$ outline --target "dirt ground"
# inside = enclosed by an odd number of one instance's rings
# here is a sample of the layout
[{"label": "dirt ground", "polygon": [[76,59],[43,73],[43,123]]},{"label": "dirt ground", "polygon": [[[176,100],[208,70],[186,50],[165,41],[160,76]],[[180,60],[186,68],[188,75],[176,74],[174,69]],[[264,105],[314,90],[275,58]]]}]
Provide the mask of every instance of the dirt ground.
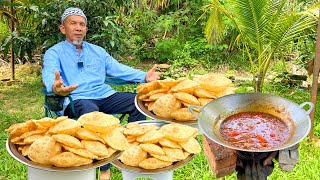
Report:
[{"label": "dirt ground", "polygon": [[[38,63],[30,63],[28,62],[24,64],[15,64],[14,70],[15,72],[15,79],[19,79],[20,72],[24,72],[21,74],[26,75],[36,73],[37,75],[41,75],[41,65]],[[231,70],[226,66],[220,66],[216,69],[212,70],[212,72],[225,74],[232,77],[237,80],[244,81],[252,81],[252,75],[250,72],[246,72]],[[308,76],[308,79],[305,86],[310,86],[311,80],[312,82],[312,77],[308,75],[308,71],[304,68],[291,62],[287,62],[286,68],[287,66],[288,73],[293,74]],[[0,57],[0,81],[10,80],[12,76],[12,72],[10,63],[6,62]],[[182,75],[180,77],[187,76],[190,70],[186,68],[182,67],[173,69],[170,65],[164,64],[160,64],[159,67],[166,66],[170,67],[164,68],[159,68],[160,71],[164,72],[168,71],[172,74],[176,73]],[[150,69],[156,62],[151,61],[149,62],[138,64],[142,67],[135,67],[141,69]],[[274,77],[278,75],[278,72],[269,72],[266,78],[267,81],[274,79]],[[39,60],[35,62],[40,62]],[[39,58],[38,56],[35,58]]]},{"label": "dirt ground", "polygon": [[[41,69],[40,65],[36,64],[27,63],[22,65],[16,64],[15,64],[14,68],[15,74],[14,72],[15,79],[20,77],[20,72],[25,72],[22,74],[26,75],[30,74],[37,73],[37,75],[40,75],[41,73]],[[11,79],[12,75],[12,70],[11,65],[10,65],[7,63],[2,63],[0,67],[0,80],[4,80]]]}]

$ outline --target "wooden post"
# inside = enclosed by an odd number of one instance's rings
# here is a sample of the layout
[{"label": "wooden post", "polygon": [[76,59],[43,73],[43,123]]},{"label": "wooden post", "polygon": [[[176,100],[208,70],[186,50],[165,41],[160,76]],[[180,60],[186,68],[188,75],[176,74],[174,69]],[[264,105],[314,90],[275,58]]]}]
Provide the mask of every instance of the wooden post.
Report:
[{"label": "wooden post", "polygon": [[[11,62],[10,60],[11,64],[11,81],[14,81],[15,79],[15,73],[14,60],[15,58],[13,49],[13,45],[14,43],[12,39],[11,49],[10,47],[11,55]],[[12,17],[10,19],[10,31],[13,32],[14,30],[14,18],[15,14],[13,6],[11,6],[10,9]],[[11,4],[13,4],[14,0],[11,0]]]},{"label": "wooden post", "polygon": [[[311,101],[314,105],[314,109],[312,110],[310,114],[311,122],[311,129],[309,133],[310,138],[310,142],[311,141],[313,137],[313,133],[314,119],[316,108],[317,93],[318,87],[318,80],[320,65],[320,17],[319,15],[317,31],[316,47],[316,51],[314,63],[313,70],[313,78],[311,94]],[[319,13],[320,15],[320,11],[319,9]]]}]

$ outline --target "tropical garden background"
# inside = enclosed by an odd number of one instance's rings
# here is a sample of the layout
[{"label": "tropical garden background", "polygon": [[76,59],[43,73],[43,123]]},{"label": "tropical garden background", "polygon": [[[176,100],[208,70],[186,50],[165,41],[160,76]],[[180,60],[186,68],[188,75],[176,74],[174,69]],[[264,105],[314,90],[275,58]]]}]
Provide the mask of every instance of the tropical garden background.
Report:
[{"label": "tropical garden background", "polygon": [[[210,72],[223,72],[229,77],[247,77],[243,80],[234,82],[238,93],[245,92],[258,92],[278,94],[299,104],[306,101],[310,101],[310,86],[305,87],[285,81],[292,69],[292,64],[307,75],[309,82],[312,77],[311,73],[306,71],[315,57],[315,46],[320,3],[316,0],[162,0],[109,0],[103,1],[93,0],[87,1],[69,0],[0,0],[0,79],[10,78],[10,57],[15,54],[14,63],[16,67],[16,77],[18,81],[11,86],[0,85],[0,179],[27,179],[26,167],[11,158],[4,147],[8,135],[4,130],[14,123],[22,122],[29,119],[39,119],[44,116],[43,105],[43,96],[40,91],[41,86],[41,72],[42,54],[49,48],[56,43],[65,39],[58,29],[61,15],[66,8],[71,6],[80,7],[85,13],[88,19],[88,26],[89,30],[86,37],[87,41],[101,46],[122,63],[144,70],[148,69],[155,63],[172,65],[165,71],[164,78],[192,77],[196,74],[202,74]],[[307,138],[299,145],[300,160],[291,172],[286,172],[276,167],[269,179],[317,179],[320,175],[319,148]],[[215,179],[202,152],[189,164],[175,171],[174,179]],[[315,112],[314,137],[320,137],[319,113]],[[112,179],[121,179],[121,173],[116,168],[112,168]],[[114,87],[121,91],[131,90],[132,87]],[[223,179],[236,179],[235,173]],[[10,21],[14,22],[14,28],[11,33]]]}]

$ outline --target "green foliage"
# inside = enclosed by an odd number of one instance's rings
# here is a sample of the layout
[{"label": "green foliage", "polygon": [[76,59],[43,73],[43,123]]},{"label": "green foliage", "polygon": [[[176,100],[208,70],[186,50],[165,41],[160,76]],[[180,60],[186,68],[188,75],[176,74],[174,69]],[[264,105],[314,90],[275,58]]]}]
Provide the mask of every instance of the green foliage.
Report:
[{"label": "green foliage", "polygon": [[[206,29],[206,36],[209,42],[215,42],[216,43],[222,40],[226,29],[225,18],[228,18],[237,33],[232,41],[237,43],[239,49],[246,53],[251,67],[251,71],[256,78],[254,82],[256,91],[260,91],[263,86],[265,76],[272,60],[278,60],[278,57],[282,57],[287,51],[289,45],[298,40],[302,42],[306,36],[311,34],[312,30],[316,25],[317,20],[311,12],[304,9],[294,9],[295,6],[291,6],[290,1],[283,0],[279,1],[265,0],[260,1],[246,0],[229,0],[221,2],[217,0],[213,0],[210,4],[206,5],[203,9],[211,14],[209,17]],[[319,8],[319,5],[314,4]]]},{"label": "green foliage", "polygon": [[123,21],[121,24],[126,31],[127,34],[128,35],[122,38],[128,38],[124,41],[126,41],[126,55],[135,56],[138,60],[149,59],[153,59],[154,57],[152,53],[152,49],[157,38],[157,33],[153,32],[154,28],[157,14],[151,10],[141,8],[137,9],[131,9],[130,10],[128,6],[128,15],[123,17]]},{"label": "green foliage", "polygon": [[9,31],[7,23],[4,21],[0,21],[0,42],[4,39],[9,35]]},{"label": "green foliage", "polygon": [[[106,49],[109,53],[117,58],[128,57],[127,63],[130,64],[130,59],[135,59],[142,62],[146,61],[153,60],[157,63],[169,63],[175,66],[185,66],[187,68],[196,64],[201,64],[208,68],[214,68],[215,62],[223,62],[230,58],[226,49],[230,47],[226,44],[218,45],[208,45],[206,40],[203,36],[203,30],[205,23],[204,19],[199,19],[201,12],[199,10],[202,5],[203,1],[181,1],[178,5],[176,1],[170,1],[169,5],[158,11],[148,8],[144,3],[136,3],[134,9],[128,1],[121,1],[109,0],[108,2],[92,1],[86,2],[78,0],[72,1],[52,0],[54,1],[42,1],[38,3],[31,1],[20,5],[16,14],[20,23],[16,33],[9,36],[7,40],[2,42],[2,47],[6,48],[3,52],[7,53],[11,44],[11,39],[15,38],[15,44],[16,53],[21,54],[21,57],[27,52],[30,57],[37,52],[42,54],[49,48],[60,41],[64,40],[64,36],[59,32],[60,16],[66,8],[73,6],[83,9],[88,19],[88,26],[89,30],[87,34],[86,41],[99,45]],[[231,62],[237,66],[242,64]]]},{"label": "green foliage", "polygon": [[300,38],[296,43],[292,43],[292,46],[290,50],[287,51],[290,52],[294,52],[294,53],[297,57],[294,59],[296,64],[298,64],[302,67],[307,68],[308,63],[310,60],[314,60],[315,56],[316,43],[316,31],[313,32],[313,33],[308,36],[305,37],[301,40]]},{"label": "green foliage", "polygon": [[169,39],[164,39],[157,42],[155,46],[154,51],[155,57],[154,57],[157,62],[161,63],[165,63],[176,58],[175,56],[174,58],[174,51],[182,49],[183,47],[180,43],[178,39],[171,38]]},{"label": "green foliage", "polygon": [[197,60],[192,57],[191,52],[191,47],[187,42],[180,51],[180,49],[173,50],[173,56],[174,60],[168,61],[175,67],[190,67],[197,64]]},{"label": "green foliage", "polygon": [[[5,57],[9,51],[9,49],[12,45],[13,51],[14,53],[19,56],[19,57],[22,61],[26,61],[25,60],[24,56],[27,54],[30,60],[32,57],[35,51],[36,45],[34,38],[28,38],[31,37],[21,35],[20,32],[24,32],[27,34],[32,34],[32,29],[29,27],[26,28],[23,23],[20,23],[19,15],[19,11],[15,13],[17,17],[14,17],[11,13],[9,17],[11,17],[14,21],[14,27],[20,31],[14,31],[6,34],[6,36],[1,39],[0,49],[2,49]],[[12,6],[18,8],[23,8],[22,4],[13,3],[13,4],[8,3],[3,6],[7,9]],[[29,13],[28,11],[22,11],[24,12],[25,20],[28,21],[32,18],[29,17],[31,16],[25,15]],[[21,26],[17,27],[16,27],[17,23]],[[31,6],[30,10],[33,10]]]},{"label": "green foliage", "polygon": [[[320,124],[318,123],[316,123],[314,127],[314,134],[316,137],[320,137]],[[320,121],[319,117],[315,117],[315,121],[318,122],[320,122]]]},{"label": "green foliage", "polygon": [[160,15],[162,16],[158,17],[158,21],[156,26],[159,31],[164,31],[163,37],[165,38],[167,36],[167,32],[168,32],[172,31],[175,25],[176,25],[174,16],[168,15]]},{"label": "green foliage", "polygon": [[302,179],[317,179],[320,175],[319,171],[316,169],[320,168],[318,166],[320,162],[318,156],[319,158],[320,153],[320,149],[312,144],[314,143],[307,142],[308,138],[304,139],[299,145],[299,161],[297,165],[295,165],[290,173],[283,171],[279,168],[279,164],[275,161],[275,167],[272,174],[267,178],[269,179],[276,180],[281,179],[281,180]]},{"label": "green foliage", "polygon": [[79,1],[81,0],[71,1],[54,0],[52,1],[37,1],[26,3],[22,4],[16,8],[16,14],[19,24],[17,28],[17,32],[13,32],[1,45],[4,49],[6,55],[11,44],[11,40],[16,41],[12,44],[14,45],[15,53],[20,55],[20,59],[27,53],[30,59],[32,55],[39,51],[43,53],[49,48],[55,44],[65,39],[64,35],[61,34],[58,27],[61,23],[60,18],[65,9],[69,7],[80,7],[86,14],[88,21],[89,31],[87,35],[86,40],[90,42],[101,46],[115,54],[117,54],[122,43],[121,40],[121,29],[116,22],[118,16],[114,16],[119,3],[112,0],[102,2],[97,0],[89,1]]},{"label": "green foliage", "polygon": [[[204,43],[200,44],[205,46],[206,44],[202,34],[202,30],[203,26],[201,22],[196,22],[201,12],[197,10],[203,5],[199,2],[187,1],[182,3],[177,9],[171,10],[169,8],[160,12],[156,12],[147,8],[142,7],[138,9],[130,9],[129,11],[123,20],[123,25],[127,32],[128,36],[128,53],[135,55],[136,58],[142,61],[146,60],[153,59],[158,63],[163,63],[172,62],[176,60],[179,61],[186,58],[188,62],[186,64],[188,65],[192,64],[193,59],[197,59],[193,53],[194,52],[199,52],[190,43],[198,38],[202,38]],[[177,64],[184,64],[180,62]]]},{"label": "green foliage", "polygon": [[31,60],[35,51],[37,47],[35,41],[34,43],[33,39],[29,39],[28,37],[24,36],[19,36],[15,31],[11,33],[10,34],[3,42],[2,45],[1,45],[4,50],[4,56],[6,57],[8,53],[11,46],[13,46],[13,52],[17,55],[19,55],[20,59],[25,62],[24,58],[25,54],[27,54],[29,59]]},{"label": "green foliage", "polygon": [[94,33],[88,41],[93,42],[91,43],[97,44],[103,47],[113,54],[115,57],[115,55],[119,56],[119,51],[123,45],[124,43],[121,37],[124,33],[123,30],[115,21],[117,17],[115,16],[107,16],[103,21],[102,32],[100,33]]},{"label": "green foliage", "polygon": [[19,163],[10,156],[6,150],[5,144],[6,146],[7,133],[3,132],[1,132],[0,135],[0,155],[1,153],[0,163],[2,164],[0,167],[0,179],[1,179],[22,180],[27,179],[26,166],[22,165],[24,164]]}]

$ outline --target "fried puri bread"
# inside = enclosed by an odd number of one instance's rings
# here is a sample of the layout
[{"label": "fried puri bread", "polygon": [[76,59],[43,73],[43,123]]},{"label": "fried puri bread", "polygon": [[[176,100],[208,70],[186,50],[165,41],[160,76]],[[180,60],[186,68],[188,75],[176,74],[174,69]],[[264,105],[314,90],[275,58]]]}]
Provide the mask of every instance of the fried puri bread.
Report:
[{"label": "fried puri bread", "polygon": [[199,88],[194,91],[195,96],[197,96],[199,98],[210,98],[214,99],[217,98],[216,94],[214,92],[201,88]]},{"label": "fried puri bread", "polygon": [[29,136],[24,139],[23,142],[26,144],[31,144],[38,139],[43,137],[46,135],[42,134],[36,134]]},{"label": "fried puri bread", "polygon": [[218,92],[216,93],[217,97],[220,97],[231,94],[234,94],[236,90],[237,89],[231,86],[230,86],[228,87],[223,91]]},{"label": "fried puri bread", "polygon": [[67,116],[63,116],[57,119],[49,118],[50,117],[45,117],[41,119],[37,120],[34,120],[32,121],[36,123],[39,124],[44,127],[49,128],[55,125],[59,122],[63,120],[68,119],[68,117]]},{"label": "fried puri bread", "polygon": [[147,152],[142,149],[141,147],[137,146],[131,146],[131,147],[124,151],[119,158],[121,162],[127,165],[137,167],[135,166],[139,166],[140,163],[147,158]]},{"label": "fried puri bread", "polygon": [[200,106],[204,107],[202,106],[204,106],[213,100],[214,99],[206,98],[198,98],[199,103],[200,101]]},{"label": "fried puri bread", "polygon": [[21,123],[14,124],[12,125],[7,129],[5,131],[10,133],[13,136],[19,136],[27,132],[29,132],[35,130],[36,130],[37,126],[32,120],[28,120],[28,121]]},{"label": "fried puri bread", "polygon": [[157,88],[161,86],[160,85],[157,81],[153,81],[148,83],[139,84],[136,89],[139,93],[145,94],[153,90],[159,89]]},{"label": "fried puri bread", "polygon": [[170,91],[175,92],[183,92],[191,94],[193,94],[195,89],[200,85],[196,82],[192,80],[188,79],[187,79],[185,80],[184,80],[180,82],[175,86],[170,89]]},{"label": "fried puri bread", "polygon": [[90,164],[94,161],[93,160],[88,158],[83,157],[75,154],[71,152],[63,152],[49,159],[50,163],[58,167],[63,167],[80,166]]},{"label": "fried puri bread", "polygon": [[167,94],[165,93],[155,93],[157,94],[152,94],[151,97],[150,95],[148,99],[152,101],[155,101],[161,97]]},{"label": "fried puri bread", "polygon": [[98,159],[98,156],[97,156],[88,150],[83,148],[83,149],[68,147],[70,146],[63,146],[64,149],[80,156],[91,159]]},{"label": "fried puri bread", "polygon": [[159,84],[170,88],[177,85],[178,83],[184,80],[185,79],[182,79],[176,80],[171,78],[165,78],[167,79],[159,80],[158,81]]},{"label": "fried puri bread", "polygon": [[172,94],[167,94],[163,96],[162,96],[156,100],[154,104],[153,105],[153,112],[158,116],[171,119],[171,114],[174,110],[176,99]]},{"label": "fried puri bread", "polygon": [[147,143],[145,144],[141,144],[139,145],[142,149],[150,154],[154,154],[165,155],[165,153],[163,149],[159,146],[155,144]]},{"label": "fried puri bread", "polygon": [[200,104],[197,98],[194,96],[190,94],[183,92],[179,92],[177,93],[173,93],[173,94],[175,97],[183,102],[188,103],[186,104],[196,105],[200,105]]},{"label": "fried puri bread", "polygon": [[172,157],[165,154],[165,155],[154,154],[150,154],[151,156],[161,160],[163,161],[172,162],[170,163],[174,162],[178,161],[178,160]]},{"label": "fried puri bread", "polygon": [[138,165],[141,167],[145,169],[156,169],[166,167],[171,165],[172,163],[167,161],[163,161],[159,159],[155,158],[149,158],[144,160]]},{"label": "fried puri bread", "polygon": [[141,125],[134,127],[125,129],[123,132],[125,135],[130,136],[138,136],[142,135],[151,130],[155,130],[159,128],[158,127],[154,125],[149,124],[147,125],[139,126]]},{"label": "fried puri bread", "polygon": [[28,157],[33,161],[42,164],[47,165],[51,165],[51,162],[48,160],[52,157],[62,152],[62,146],[51,137],[49,136],[45,136],[33,142],[28,149]]},{"label": "fried puri bread", "polygon": [[140,126],[138,122],[129,122],[128,125],[127,123],[125,127],[128,129],[138,127]]},{"label": "fried puri bread", "polygon": [[163,88],[153,90],[147,93],[146,96],[148,96],[148,97],[153,95],[156,94],[161,93],[165,93],[169,91],[171,89],[169,87],[163,86],[161,87]]},{"label": "fried puri bread", "polygon": [[205,89],[209,91],[215,92],[215,93],[223,91],[228,88],[228,87],[232,85],[232,81],[228,78],[222,74],[208,73],[210,74],[203,75],[198,77],[196,80],[200,85],[203,89]]},{"label": "fried puri bread", "polygon": [[177,148],[181,149],[182,147],[176,142],[167,138],[164,138],[160,140],[159,143],[160,144],[163,146],[173,148]]},{"label": "fried puri bread", "polygon": [[174,148],[164,147],[162,148],[166,155],[167,155],[173,158],[178,160],[182,160],[185,159],[184,153],[182,149]]},{"label": "fried puri bread", "polygon": [[84,148],[84,147],[81,143],[77,138],[67,134],[55,134],[51,136],[52,138],[63,145],[74,148]]},{"label": "fried puri bread", "polygon": [[123,151],[124,150],[128,148],[129,144],[128,145],[128,140],[126,138],[120,131],[118,128],[114,128],[111,132],[105,134],[101,134],[102,139],[111,147],[115,149]]},{"label": "fried puri bread", "polygon": [[24,145],[21,150],[21,154],[24,156],[28,156],[28,151],[30,147],[30,145]]},{"label": "fried puri bread", "polygon": [[18,136],[13,138],[12,137],[10,141],[13,143],[19,142],[20,141],[30,136],[35,135],[40,135],[40,134],[44,135],[44,133],[48,130],[46,129],[35,129],[37,130],[33,130],[28,132],[23,133],[21,136]]},{"label": "fried puri bread", "polygon": [[95,155],[101,157],[108,156],[109,154],[108,149],[105,144],[102,143],[98,141],[85,140],[81,140],[81,143],[84,147],[86,149],[93,153]]},{"label": "fried puri bread", "polygon": [[161,132],[158,130],[152,130],[150,131],[149,131],[143,135],[136,138],[138,139],[135,139],[139,142],[146,143],[156,143],[160,141],[161,139],[165,137],[165,135]]},{"label": "fried puri bread", "polygon": [[59,122],[55,125],[51,127],[48,131],[49,133],[56,134],[65,134],[74,135],[81,127],[81,123],[75,120],[71,119],[66,119]]},{"label": "fried puri bread", "polygon": [[76,133],[76,137],[77,137],[84,140],[97,140],[103,143],[105,143],[105,141],[100,137],[98,133],[88,130],[84,128],[80,128]]},{"label": "fried puri bread", "polygon": [[180,109],[179,109],[171,113],[171,116],[175,119],[181,121],[195,121],[196,119],[193,115],[189,110],[188,108],[182,108]]},{"label": "fried puri bread", "polygon": [[177,142],[182,142],[186,141],[190,138],[193,137],[194,133],[198,133],[198,129],[193,127],[176,123],[171,123],[173,124],[167,124],[161,127],[160,130],[165,136],[167,138]]},{"label": "fried puri bread", "polygon": [[120,120],[115,117],[111,115],[100,112],[94,111],[96,112],[92,112],[85,114],[81,115],[78,120],[82,125],[85,128],[94,132],[105,133],[107,133],[116,127],[120,124]]},{"label": "fried puri bread", "polygon": [[194,154],[200,153],[201,151],[201,147],[198,142],[195,138],[189,138],[187,141],[183,142],[179,142],[179,144],[183,149],[189,153]]}]

